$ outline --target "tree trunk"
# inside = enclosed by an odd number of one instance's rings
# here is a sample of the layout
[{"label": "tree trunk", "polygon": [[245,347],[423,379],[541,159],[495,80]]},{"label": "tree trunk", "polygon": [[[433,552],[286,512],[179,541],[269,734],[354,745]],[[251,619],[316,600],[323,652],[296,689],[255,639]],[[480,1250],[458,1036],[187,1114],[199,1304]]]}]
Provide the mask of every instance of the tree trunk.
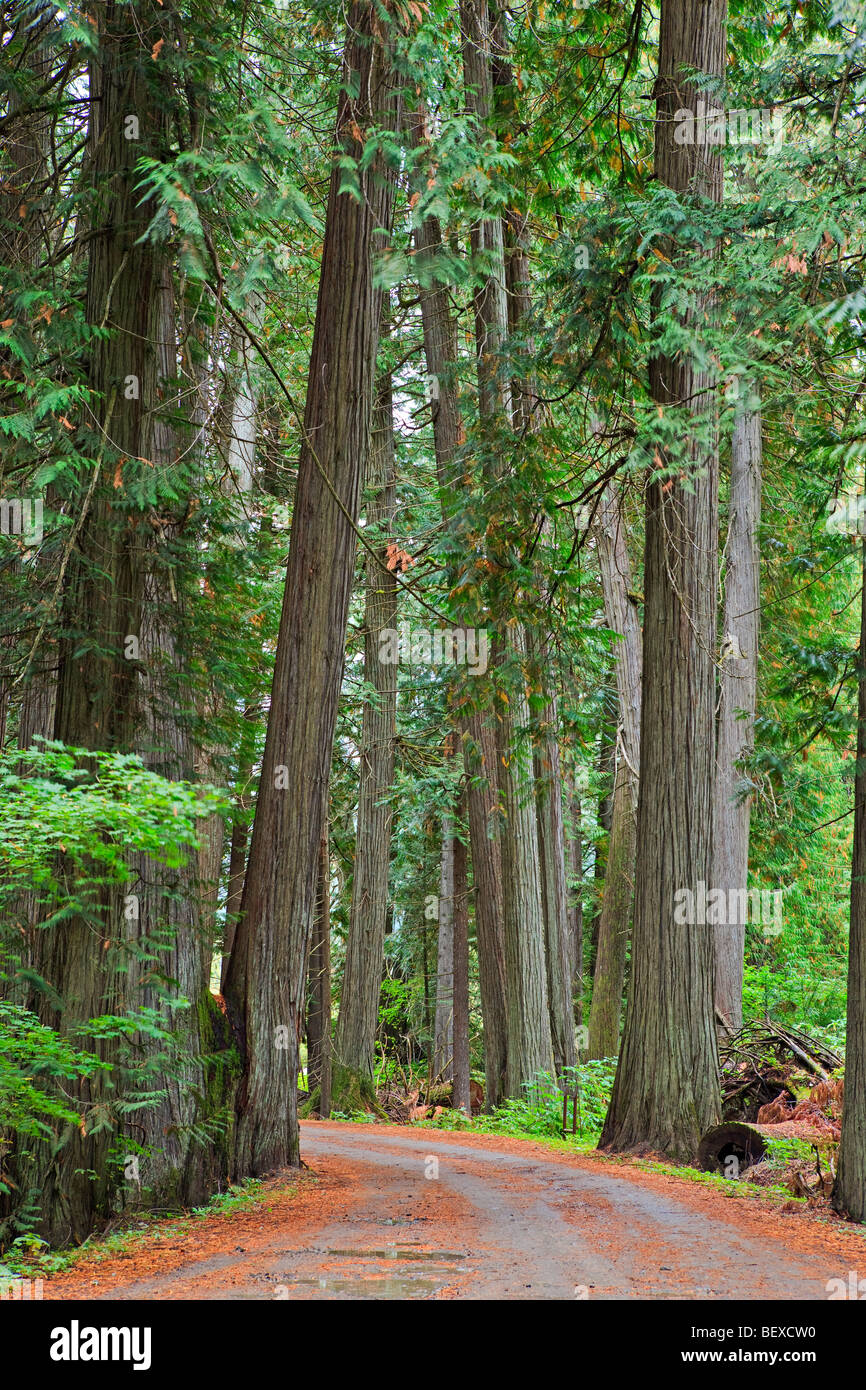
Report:
[{"label": "tree trunk", "polygon": [[861,549],[861,620],[858,671],[857,761],[855,775],[854,820],[848,960],[844,1106],[838,1167],[831,1202],[835,1210],[858,1222],[866,1222],[866,546],[865,542]]},{"label": "tree trunk", "polygon": [[250,706],[245,710],[238,761],[238,770],[230,837],[221,976],[221,991],[225,990],[237,923],[240,913],[246,865],[247,847],[249,838],[248,815],[251,804],[249,788],[253,775],[254,722],[259,716],[258,708]]},{"label": "tree trunk", "polygon": [[453,1081],[454,963],[454,895],[455,891],[454,870],[454,824],[451,816],[446,814],[442,819],[442,842],[438,910],[437,961],[437,982],[432,1073],[431,1083]]},{"label": "tree trunk", "polygon": [[[468,1116],[471,1112],[469,1028],[469,960],[467,850],[463,839],[457,834],[453,842],[454,897],[453,943],[453,1082],[452,1107],[463,1111]],[[461,822],[465,813],[465,791],[458,806],[458,815]]]},{"label": "tree trunk", "polygon": [[[760,553],[759,536],[762,476],[761,406],[752,382],[739,383],[745,400],[738,403],[732,445],[722,653],[719,675],[715,828],[713,855],[713,886],[728,892],[747,888],[751,798],[738,795],[739,774],[737,766],[753,746],[757,693],[760,589]],[[717,1017],[726,1031],[735,1032],[742,1026],[742,1003],[745,920],[715,927],[715,1004]]]},{"label": "tree trunk", "polygon": [[609,487],[598,511],[594,532],[602,581],[606,625],[622,637],[615,650],[619,722],[614,753],[612,816],[601,912],[599,922],[588,1043],[588,1058],[612,1057],[618,1053],[624,977],[633,897],[640,748],[640,707],[642,668],[642,640],[636,602],[631,596],[632,580],[622,511],[617,494]]},{"label": "tree trunk", "polygon": [[[597,769],[599,780],[603,789],[597,806],[597,821],[599,829],[604,832],[604,838],[599,837],[595,842],[593,873],[595,898],[590,929],[590,959],[587,963],[587,971],[594,971],[597,952],[601,911],[604,895],[604,885],[613,819],[613,793],[616,756],[616,736],[609,734],[607,726],[603,724],[600,733]],[[618,721],[617,701],[609,691],[605,698],[605,717],[616,725]]]},{"label": "tree trunk", "polygon": [[[561,1076],[564,1067],[573,1067],[576,1061],[572,995],[571,929],[569,919],[560,756],[558,736],[558,714],[556,697],[551,697],[541,715],[541,730],[534,745],[534,769],[539,857],[545,938],[545,954],[551,1039],[556,1073]],[[542,682],[550,681],[546,665],[550,658],[548,645],[542,641],[539,645],[539,669]]]},{"label": "tree trunk", "polygon": [[571,957],[571,987],[575,1025],[581,1028],[583,1020],[584,967],[582,887],[583,867],[581,825],[581,800],[573,765],[567,776],[568,799],[571,823],[571,835],[568,841],[569,895],[569,920],[572,944]]},{"label": "tree trunk", "polygon": [[488,1109],[494,1109],[506,1095],[508,1030],[504,932],[504,914],[496,750],[493,729],[482,714],[474,714],[466,723],[463,736],[464,764],[468,781],[467,798],[475,909],[475,924],[484,1029],[485,1076],[485,1104]]},{"label": "tree trunk", "polygon": [[[169,1068],[151,1084],[160,1099],[136,1115],[128,1135],[142,1142],[149,1152],[140,1164],[139,1178],[151,1204],[193,1204],[202,1200],[227,1174],[226,1144],[212,1136],[204,1145],[195,1130],[224,1109],[230,1073],[215,1064],[215,1031],[222,1037],[223,1017],[210,994],[209,983],[215,934],[216,879],[215,840],[221,846],[222,818],[198,824],[204,847],[177,869],[168,870],[142,855],[135,860],[139,919],[127,922],[128,941],[145,943],[145,954],[132,950],[126,969],[124,993],[128,1009],[137,1003],[165,1012],[165,983],[154,984],[154,945],[169,926],[172,932],[167,946],[159,951],[159,971],[191,1008],[174,1021],[182,1042]],[[193,780],[196,751],[184,709],[191,701],[176,697],[187,685],[178,640],[186,594],[175,580],[170,548],[181,540],[180,522],[170,515],[170,503],[161,505],[159,528],[147,542],[142,610],[139,625],[138,702],[140,717],[135,746],[148,768],[171,780]],[[178,332],[171,268],[164,260],[158,271],[159,318],[156,338],[163,395],[177,376]],[[169,473],[178,452],[179,436],[174,424],[157,412],[153,421],[149,456],[160,475]],[[162,1056],[164,1043],[142,1040],[141,1051]],[[207,849],[214,856],[201,871]],[[170,407],[181,409],[176,393]]]},{"label": "tree trunk", "polygon": [[[573,1067],[576,1060],[572,1008],[564,834],[558,729],[558,713],[551,648],[546,632],[528,634],[528,643],[534,655],[537,686],[547,697],[546,707],[540,712],[540,729],[533,739],[533,764],[549,1022],[555,1072],[561,1077],[564,1067]],[[508,295],[508,327],[511,335],[526,334],[531,315],[530,274],[527,250],[527,218],[511,208],[506,214],[506,280]],[[540,403],[535,379],[511,379],[512,426],[520,438],[532,433],[544,421],[545,407]],[[494,69],[496,92],[505,119],[516,116],[516,88],[505,48],[505,36],[502,17],[497,26],[499,53]],[[532,340],[525,342],[525,350],[531,358],[535,353]],[[538,574],[538,583],[543,592],[544,577]]]},{"label": "tree trunk", "polygon": [[16,66],[21,70],[16,74],[19,84],[24,70],[33,87],[24,96],[16,84],[10,84],[4,99],[7,104],[4,122],[3,177],[0,181],[0,264],[33,268],[51,248],[44,196],[50,175],[49,166],[52,113],[38,93],[39,89],[50,77],[56,53],[50,40],[51,31],[55,28],[55,13],[47,6],[39,19],[18,5],[3,19],[15,28],[14,41],[24,41]]},{"label": "tree trunk", "polygon": [[[631,980],[623,1046],[600,1144],[618,1150],[652,1149],[681,1161],[693,1161],[702,1135],[719,1117],[718,1067],[713,1019],[713,955],[711,935],[704,926],[677,923],[674,893],[711,880],[713,799],[717,550],[717,446],[715,438],[713,377],[698,367],[691,352],[681,348],[673,358],[656,354],[650,361],[650,389],[662,415],[667,414],[681,443],[673,455],[666,440],[660,437],[655,452],[672,474],[648,480],[646,508],[644,670],[635,902]],[[722,164],[715,145],[676,143],[674,111],[697,104],[698,91],[685,75],[689,68],[723,81],[725,44],[724,0],[661,0],[655,162],[659,182],[687,196],[722,199]],[[685,326],[695,333],[712,306],[696,298],[687,309]],[[660,328],[660,291],[653,295],[654,320]],[[668,245],[673,263],[683,253]]]},{"label": "tree trunk", "polygon": [[316,906],[309,960],[308,987],[307,1032],[308,1061],[307,1068],[309,1094],[321,1118],[328,1119],[332,1109],[331,1088],[332,1076],[330,925],[330,859],[327,827],[320,844]]},{"label": "tree trunk", "polygon": [[[150,458],[160,365],[160,249],[144,235],[156,208],[151,200],[141,198],[134,166],[141,156],[161,154],[166,113],[154,99],[150,52],[166,23],[163,9],[149,0],[133,12],[129,6],[105,2],[95,8],[99,47],[89,62],[91,185],[95,195],[86,295],[86,320],[111,332],[92,339],[87,373],[98,435],[97,460],[82,507],[75,547],[70,555],[63,597],[54,736],[67,744],[92,749],[134,750],[139,720],[136,664],[125,656],[125,637],[139,634],[144,590],[145,517],[121,499],[137,460]],[[63,1000],[62,1016],[45,1003],[40,1010],[44,1021],[66,1033],[87,1020],[119,1009],[124,986],[123,939],[126,930],[119,895],[114,891],[94,900],[91,911],[65,921],[62,929],[41,933],[39,972]],[[61,1150],[51,1159],[42,1184],[43,1231],[51,1241],[80,1240],[91,1231],[95,1214],[109,1209],[113,1182],[108,1161],[110,1126],[85,1134],[72,1127]],[[111,1103],[103,1072],[75,1087],[75,1099],[87,1108]],[[130,110],[138,114],[141,139],[124,139],[124,118]],[[111,1043],[102,1043],[96,1051],[106,1061],[114,1054]],[[123,383],[134,381],[136,394],[127,396]]]},{"label": "tree trunk", "polygon": [[[236,335],[237,377],[232,383],[225,472],[221,480],[221,491],[229,498],[238,522],[246,520],[255,480],[257,385],[252,343],[238,328]],[[252,775],[252,765],[244,750],[240,753],[235,801],[237,808],[230,834],[230,866],[221,963],[221,989],[225,982],[242,888],[247,832],[244,810],[244,790]],[[217,906],[225,845],[226,825],[222,815],[214,815],[204,828],[199,859],[199,876],[208,911],[213,914]],[[198,752],[196,769],[200,780],[207,782],[224,781],[218,769],[220,757],[225,755],[225,749],[200,748]],[[249,297],[247,308],[248,318],[257,331],[261,329],[263,309],[262,298],[257,292]],[[204,702],[203,724],[219,715],[220,695],[214,690]],[[227,531],[229,544],[240,545],[240,537]],[[258,710],[246,713],[246,718],[256,718]],[[205,393],[198,391],[199,401]]]},{"label": "tree trunk", "polygon": [[[45,212],[51,201],[46,195],[50,178],[50,140],[52,117],[36,92],[50,76],[54,52],[48,38],[55,25],[55,14],[49,7],[38,21],[28,12],[13,18],[16,39],[25,42],[19,68],[26,71],[34,89],[25,96],[13,86],[8,92],[0,177],[0,264],[26,276],[38,269],[41,257],[51,250],[51,236],[55,229]],[[43,638],[43,650],[33,654],[34,669],[28,672],[17,698],[17,747],[29,749],[37,737],[51,738],[54,719],[56,651],[52,639]],[[6,348],[0,349],[0,398],[4,413],[17,410],[17,401],[8,384],[21,378],[21,364]],[[6,745],[8,716],[15,701],[14,692],[0,674],[0,748]],[[28,893],[15,911],[28,924],[36,917],[36,899]],[[7,440],[6,458],[0,457],[0,495],[6,494],[5,468],[15,460],[15,451]],[[34,600],[38,599],[40,586],[31,584]],[[38,557],[37,568],[46,568]]]},{"label": "tree trunk", "polygon": [[[502,851],[506,987],[508,1031],[507,1092],[520,1097],[539,1072],[553,1072],[553,1052],[551,1040],[531,753],[517,734],[529,726],[528,706],[520,675],[508,692],[508,702],[497,713],[498,773],[503,806]],[[495,216],[481,219],[472,230],[473,259],[482,258],[488,270],[475,293],[474,316],[478,374],[479,432],[489,457],[496,457],[495,436],[508,422],[498,360],[507,332],[504,240],[502,218]],[[492,49],[489,11],[485,0],[460,0],[464,80],[469,110],[474,114],[480,131],[490,128],[493,114]],[[494,663],[500,671],[506,664],[524,670],[527,656],[523,631],[517,625],[493,643]],[[495,485],[495,469],[491,469],[490,484]]]},{"label": "tree trunk", "polygon": [[[239,1045],[243,1069],[235,1133],[234,1174],[255,1174],[299,1161],[297,1110],[298,1038],[304,1001],[307,946],[315,904],[319,846],[325,818],[329,770],[343,665],[345,632],[352,584],[360,486],[367,456],[381,296],[373,287],[373,259],[378,230],[390,224],[393,185],[377,160],[357,171],[361,197],[340,190],[346,173],[336,165],[332,171],[285,591],[261,779],[240,916],[226,983],[226,1002]],[[344,154],[361,159],[360,135],[387,112],[386,81],[382,47],[374,33],[374,8],[365,0],[350,7],[337,131]]]},{"label": "tree trunk", "polygon": [[380,633],[385,629],[397,629],[397,574],[386,569],[386,547],[390,541],[396,503],[394,439],[390,376],[380,377],[368,464],[368,486],[375,494],[368,505],[366,536],[377,552],[366,556],[365,641],[364,676],[376,694],[363,704],[360,758],[360,783],[352,895],[340,1009],[335,1042],[333,1101],[335,1109],[349,1112],[377,1099],[373,1082],[375,1045],[382,981],[387,912],[393,806],[391,799],[395,760],[397,678],[395,665],[380,661]]},{"label": "tree trunk", "polygon": [[[497,769],[492,722],[478,713],[460,717],[458,723],[464,750],[470,844],[473,872],[476,942],[484,1035],[486,1106],[494,1108],[505,1095],[507,1060],[507,1032],[503,909],[499,834]],[[454,374],[457,362],[457,324],[451,312],[449,290],[434,280],[435,263],[442,249],[442,233],[436,217],[423,218],[415,232],[425,357],[431,385],[434,442],[443,518],[447,525],[451,519],[450,508],[462,485],[455,475],[454,460],[464,435]],[[427,142],[423,111],[411,117],[410,128],[416,150]]]},{"label": "tree trunk", "polygon": [[[541,895],[538,843],[533,801],[532,755],[525,742],[517,743],[516,730],[530,723],[526,698],[521,691],[511,689],[511,715],[501,718],[497,748],[500,757],[504,828],[502,843],[504,892],[508,1034],[508,1095],[521,1097],[540,1073],[552,1074],[554,1070],[547,983],[547,965]],[[524,655],[519,645],[523,635],[515,629],[511,639],[518,658]]]}]

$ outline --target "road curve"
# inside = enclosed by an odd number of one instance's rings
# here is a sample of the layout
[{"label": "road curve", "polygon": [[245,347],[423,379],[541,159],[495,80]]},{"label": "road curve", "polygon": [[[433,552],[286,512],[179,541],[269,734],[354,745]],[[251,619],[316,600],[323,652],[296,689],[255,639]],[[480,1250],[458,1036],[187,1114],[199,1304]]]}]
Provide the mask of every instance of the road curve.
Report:
[{"label": "road curve", "polygon": [[194,1299],[689,1299],[828,1299],[827,1282],[866,1265],[866,1244],[851,1228],[816,1222],[798,1208],[784,1214],[761,1203],[735,1199],[688,1181],[552,1151],[540,1145],[486,1135],[312,1121],[302,1126],[302,1152],[309,1171],[289,1194],[282,1176],[274,1188],[275,1202],[250,1214],[206,1216],[159,1250],[81,1268],[48,1284],[47,1298]]}]

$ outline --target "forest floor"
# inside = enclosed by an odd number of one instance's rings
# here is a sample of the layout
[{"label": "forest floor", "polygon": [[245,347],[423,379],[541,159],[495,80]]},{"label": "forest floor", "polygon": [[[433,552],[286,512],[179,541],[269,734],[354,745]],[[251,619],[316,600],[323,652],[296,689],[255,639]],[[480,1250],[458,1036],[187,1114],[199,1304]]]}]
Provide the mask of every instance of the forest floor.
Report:
[{"label": "forest floor", "polygon": [[866,1271],[866,1232],[835,1219],[818,1218],[803,1205],[729,1195],[715,1187],[590,1155],[574,1155],[520,1139],[398,1126],[308,1121],[302,1125],[302,1154],[308,1169],[266,1181],[259,1201],[148,1235],[120,1254],[85,1254],[69,1271],[44,1282],[45,1299],[575,1299],[828,1299],[827,1281]]}]

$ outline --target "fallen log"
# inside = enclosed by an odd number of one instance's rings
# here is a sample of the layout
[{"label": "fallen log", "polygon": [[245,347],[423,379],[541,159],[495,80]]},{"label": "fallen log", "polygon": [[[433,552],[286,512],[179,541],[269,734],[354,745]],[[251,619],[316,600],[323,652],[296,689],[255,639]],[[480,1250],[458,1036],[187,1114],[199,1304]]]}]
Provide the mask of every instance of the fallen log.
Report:
[{"label": "fallen log", "polygon": [[[800,1139],[816,1148],[827,1149],[835,1145],[834,1137],[823,1129],[798,1121],[792,1121],[768,1125],[731,1121],[711,1128],[701,1139],[696,1165],[702,1170],[718,1172],[726,1176],[737,1176],[761,1160],[768,1153],[768,1141],[774,1138]],[[736,1159],[736,1166],[732,1169],[731,1158]]]}]

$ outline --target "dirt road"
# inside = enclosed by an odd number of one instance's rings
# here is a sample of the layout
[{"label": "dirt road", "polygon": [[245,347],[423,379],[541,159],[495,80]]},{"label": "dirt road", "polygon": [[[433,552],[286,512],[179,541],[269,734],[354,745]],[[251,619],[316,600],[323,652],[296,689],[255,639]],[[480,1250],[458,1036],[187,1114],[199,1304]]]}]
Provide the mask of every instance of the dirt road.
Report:
[{"label": "dirt road", "polygon": [[818,1221],[798,1208],[783,1212],[760,1201],[733,1199],[700,1184],[495,1136],[312,1121],[303,1125],[302,1150],[309,1172],[269,1182],[262,1206],[192,1221],[184,1233],[150,1238],[124,1256],[85,1262],[44,1286],[46,1298],[199,1299],[741,1299],[827,1299],[827,1280],[866,1272],[866,1240],[858,1228]]}]

